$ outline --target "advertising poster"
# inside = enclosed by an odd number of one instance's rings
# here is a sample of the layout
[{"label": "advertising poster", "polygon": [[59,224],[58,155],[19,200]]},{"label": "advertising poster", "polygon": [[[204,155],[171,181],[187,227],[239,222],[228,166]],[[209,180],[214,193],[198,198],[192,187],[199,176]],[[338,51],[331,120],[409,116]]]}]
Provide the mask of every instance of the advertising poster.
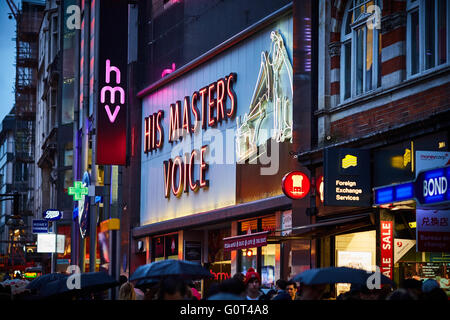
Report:
[{"label": "advertising poster", "polygon": [[[337,251],[337,267],[346,267],[359,269],[363,269],[367,271],[372,271],[372,252],[342,251]],[[351,284],[341,283],[336,284],[337,296],[342,293],[348,292],[350,290]]]}]

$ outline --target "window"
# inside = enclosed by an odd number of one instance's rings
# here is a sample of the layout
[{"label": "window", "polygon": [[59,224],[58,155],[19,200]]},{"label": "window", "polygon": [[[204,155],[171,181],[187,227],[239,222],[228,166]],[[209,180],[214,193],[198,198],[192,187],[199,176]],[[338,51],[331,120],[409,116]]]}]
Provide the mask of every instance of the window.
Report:
[{"label": "window", "polygon": [[52,16],[51,25],[51,59],[53,60],[55,57],[58,50],[58,15],[54,15]]},{"label": "window", "polygon": [[341,93],[341,102],[356,97],[379,87],[381,83],[380,71],[381,59],[381,46],[380,42],[381,34],[375,23],[376,14],[381,11],[375,8],[380,5],[381,1],[373,0],[369,1],[359,0],[353,0],[348,2],[344,16],[341,33]]},{"label": "window", "polygon": [[450,0],[408,0],[407,7],[407,72],[408,76],[413,76],[432,69],[448,64],[449,48],[449,24]]}]

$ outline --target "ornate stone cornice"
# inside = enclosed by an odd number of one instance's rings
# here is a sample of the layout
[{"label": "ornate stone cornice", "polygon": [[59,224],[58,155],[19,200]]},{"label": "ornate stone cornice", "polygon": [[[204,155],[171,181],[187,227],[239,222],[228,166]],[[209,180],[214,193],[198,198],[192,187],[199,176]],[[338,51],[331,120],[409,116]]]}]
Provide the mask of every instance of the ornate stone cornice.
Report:
[{"label": "ornate stone cornice", "polygon": [[399,27],[401,27],[406,26],[407,18],[406,12],[398,12],[382,17],[381,22],[381,30],[382,34],[388,33],[389,32]]},{"label": "ornate stone cornice", "polygon": [[330,57],[339,56],[340,56],[341,44],[340,42],[333,42],[328,45],[328,49],[329,51]]}]

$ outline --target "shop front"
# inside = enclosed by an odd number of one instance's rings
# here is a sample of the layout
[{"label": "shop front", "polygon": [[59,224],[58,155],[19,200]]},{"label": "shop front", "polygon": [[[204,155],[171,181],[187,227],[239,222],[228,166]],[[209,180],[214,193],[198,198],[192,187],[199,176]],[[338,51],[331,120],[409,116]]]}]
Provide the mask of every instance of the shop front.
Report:
[{"label": "shop front", "polygon": [[393,149],[390,150],[392,163],[398,167],[409,167],[408,173],[404,172],[402,178],[379,186],[374,189],[374,203],[386,221],[391,221],[393,233],[392,250],[392,278],[398,283],[405,279],[411,278],[419,280],[435,279],[450,297],[449,282],[450,252],[450,233],[449,220],[450,216],[449,195],[447,183],[450,173],[448,168],[450,154],[447,150],[448,140],[447,142],[448,132],[443,131],[404,143],[403,153],[395,155]]},{"label": "shop front", "polygon": [[182,259],[201,263],[211,271],[215,278],[203,283],[205,289],[213,283],[230,278],[239,271],[245,274],[251,266],[261,273],[264,286],[271,287],[279,277],[282,263],[279,243],[231,250],[226,247],[227,239],[238,236],[272,232],[281,226],[282,213],[292,208],[292,201],[282,194],[281,179],[290,169],[289,152],[292,148],[293,124],[292,109],[293,91],[292,87],[293,21],[291,9],[287,8],[248,29],[139,93],[142,103],[141,201],[140,226],[133,230],[135,255],[141,264],[168,259]]}]

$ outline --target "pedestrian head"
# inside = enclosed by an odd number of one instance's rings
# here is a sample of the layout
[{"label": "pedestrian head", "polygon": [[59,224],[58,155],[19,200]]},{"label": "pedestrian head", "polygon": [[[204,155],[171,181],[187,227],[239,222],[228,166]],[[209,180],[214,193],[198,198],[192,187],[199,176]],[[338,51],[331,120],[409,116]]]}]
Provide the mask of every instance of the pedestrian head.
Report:
[{"label": "pedestrian head", "polygon": [[231,279],[224,280],[219,286],[219,292],[224,293],[229,293],[237,295],[242,295],[245,291],[246,288],[243,282],[235,278],[231,278]]},{"label": "pedestrian head", "polygon": [[294,281],[293,280],[289,280],[286,284],[286,290],[288,294],[289,294],[292,300],[295,300],[297,292],[297,283]]},{"label": "pedestrian head", "polygon": [[276,281],[276,284],[277,290],[286,290],[287,281],[283,279],[280,279]]},{"label": "pedestrian head", "polygon": [[405,279],[403,282],[401,287],[404,289],[406,289],[409,293],[419,299],[422,293],[422,282],[418,280],[414,279]]},{"label": "pedestrian head", "polygon": [[422,292],[424,293],[428,293],[432,291],[433,289],[440,288],[440,286],[438,282],[436,280],[432,279],[426,279],[422,284]]},{"label": "pedestrian head", "polygon": [[261,278],[258,272],[254,271],[256,270],[252,268],[249,268],[245,276],[244,283],[247,287],[250,282],[254,282],[257,281],[260,285],[261,281]]},{"label": "pedestrian head", "polygon": [[416,296],[411,294],[407,289],[406,289],[401,288],[394,291],[387,296],[386,300],[417,300],[417,298]]},{"label": "pedestrian head", "polygon": [[120,275],[119,280],[119,284],[121,285],[127,282],[128,280],[128,278],[124,275]]},{"label": "pedestrian head", "polygon": [[301,283],[300,282],[299,295],[300,300],[320,300],[322,297],[324,293],[326,288],[326,284],[308,285]]},{"label": "pedestrian head", "polygon": [[426,300],[445,301],[448,301],[448,299],[447,295],[443,289],[438,287],[424,293],[423,298]]},{"label": "pedestrian head", "polygon": [[126,282],[122,284],[119,291],[119,300],[136,300],[136,295],[134,290],[134,286],[130,282]]},{"label": "pedestrian head", "polygon": [[166,278],[161,280],[158,294],[158,300],[182,300],[186,299],[187,293],[187,286],[185,282],[181,279],[175,278]]}]

